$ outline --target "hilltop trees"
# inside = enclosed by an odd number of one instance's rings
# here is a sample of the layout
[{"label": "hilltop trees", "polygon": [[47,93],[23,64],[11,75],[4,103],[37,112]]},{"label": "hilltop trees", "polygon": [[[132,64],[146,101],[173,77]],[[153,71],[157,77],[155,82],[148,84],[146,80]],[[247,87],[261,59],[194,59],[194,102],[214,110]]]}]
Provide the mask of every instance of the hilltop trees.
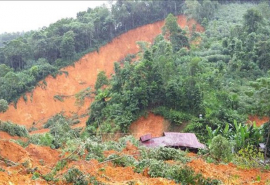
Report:
[{"label": "hilltop trees", "polygon": [[63,38],[60,44],[60,54],[63,60],[64,59],[68,60],[72,59],[72,58],[75,54],[75,48],[74,35],[73,31],[70,31],[66,32],[63,36]]}]

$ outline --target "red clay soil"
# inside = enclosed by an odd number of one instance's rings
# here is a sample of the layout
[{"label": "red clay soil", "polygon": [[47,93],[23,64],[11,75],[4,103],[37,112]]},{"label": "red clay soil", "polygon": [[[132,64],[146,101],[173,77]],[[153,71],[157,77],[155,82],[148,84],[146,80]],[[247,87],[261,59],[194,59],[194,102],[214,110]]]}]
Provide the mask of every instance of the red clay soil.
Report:
[{"label": "red clay soil", "polygon": [[0,168],[5,171],[0,171],[0,184],[3,185],[7,184],[8,185],[12,184],[16,185],[23,184],[48,184],[46,181],[41,179],[35,180],[32,179],[32,174],[31,169],[37,168],[35,170],[41,174],[46,174],[51,171],[52,166],[56,164],[59,159],[59,153],[55,150],[50,149],[49,147],[45,147],[37,146],[31,144],[25,149],[19,145],[15,143],[11,142],[7,140],[0,140]]},{"label": "red clay soil", "polygon": [[14,162],[18,162],[20,163],[24,162],[29,159],[29,154],[24,148],[17,144],[9,141],[7,140],[0,140],[0,155],[2,158],[6,158]]},{"label": "red clay soil", "polygon": [[47,165],[52,165],[58,162],[60,158],[60,153],[56,150],[54,150],[47,146],[41,146],[30,144],[25,150],[29,153],[29,157],[35,162],[39,163],[43,163]]},{"label": "red clay soil", "polygon": [[[134,184],[163,185],[170,185],[170,184],[174,185],[176,183],[175,182],[167,179],[159,178],[150,178],[147,174],[143,174],[135,173],[132,167],[117,167],[113,165],[110,161],[101,163],[97,163],[99,162],[93,159],[87,162],[83,161],[74,161],[69,164],[67,168],[62,171],[61,174],[63,174],[70,168],[77,168],[81,171],[87,174],[91,174],[91,175],[96,177],[97,180],[103,183],[108,184],[115,184],[119,185],[124,184]],[[104,154],[106,157],[113,154],[126,155],[138,155],[138,150],[135,146],[128,142],[126,148],[120,152],[117,152],[112,150],[108,151],[105,151]]]},{"label": "red clay soil", "polygon": [[[0,157],[1,155],[0,164],[0,184],[6,185],[15,184],[49,184],[43,179],[32,180],[33,172],[28,170],[35,169],[37,173],[44,175],[50,172],[60,159],[60,152],[47,147],[38,146],[31,144],[25,149],[15,143],[5,140],[0,140]],[[57,177],[63,179],[63,175],[71,168],[77,168],[84,173],[95,177],[97,180],[106,184],[145,184],[154,185],[158,184],[163,185],[175,184],[173,181],[161,178],[150,178],[147,172],[141,174],[135,173],[132,167],[115,167],[110,161],[101,163],[93,159],[89,161],[87,161],[80,159],[73,161],[69,161],[66,167],[61,171],[57,173]],[[240,169],[232,163],[226,164],[219,164],[207,163],[195,154],[188,154],[193,159],[187,165],[194,169],[198,173],[202,173],[204,177],[214,179],[219,179],[225,184],[244,184],[242,185],[254,184],[261,185],[266,184],[270,184],[270,171],[264,171],[257,169],[250,169],[248,170]],[[104,152],[105,157],[112,154],[127,155],[139,155],[137,148],[130,143],[127,143],[126,148],[120,152],[112,151],[113,150]],[[7,165],[2,159],[6,159],[18,164],[15,165]],[[66,184],[65,182],[61,181],[57,184]],[[167,163],[175,164],[172,160]]]},{"label": "red clay soil", "polygon": [[[41,128],[44,121],[56,114],[62,112],[69,116],[73,115],[74,113],[80,115],[87,113],[87,109],[93,100],[94,99],[86,99],[84,105],[80,107],[75,105],[76,98],[73,96],[80,91],[89,87],[93,87],[94,85],[99,71],[105,71],[109,77],[113,72],[114,62],[123,59],[128,54],[134,54],[139,52],[139,48],[136,44],[137,41],[141,41],[152,42],[157,35],[161,33],[161,29],[164,25],[164,21],[160,21],[158,22],[140,27],[123,34],[116,38],[106,45],[100,48],[98,52],[92,52],[84,56],[72,66],[67,67],[62,69],[62,71],[67,71],[68,75],[63,74],[56,77],[48,76],[45,80],[47,85],[41,85],[43,81],[39,82],[40,86],[36,86],[32,93],[26,93],[27,101],[26,103],[22,97],[17,101],[17,110],[11,103],[7,112],[0,114],[0,118],[3,122],[9,120],[20,125],[24,125],[28,128],[30,128],[34,122],[36,127]],[[186,25],[191,29],[192,25],[196,23],[194,20],[187,21],[186,17],[182,16],[178,16],[178,22],[183,29]],[[53,98],[56,95],[62,95],[66,96],[63,102]],[[199,25],[197,25],[197,31],[204,31],[204,29]],[[85,125],[85,123],[81,123],[81,125]]]},{"label": "red clay soil", "polygon": [[173,185],[177,184],[173,181],[167,179],[159,178],[150,178],[141,174],[135,173],[132,167],[115,167],[107,165],[102,171],[99,171],[99,175],[97,179],[102,182],[106,184],[124,185],[129,184],[136,184],[140,185],[144,184],[153,185]]},{"label": "red clay soil", "polygon": [[143,135],[147,134],[151,134],[153,138],[154,137],[159,137],[163,135],[163,132],[167,130],[169,125],[170,124],[166,121],[164,119],[162,116],[155,115],[152,113],[150,113],[146,116],[148,117],[142,117],[140,118],[136,121],[132,123],[129,130],[132,135],[136,138],[138,139]]},{"label": "red clay soil", "polygon": [[264,117],[259,117],[255,115],[250,115],[249,118],[249,122],[247,123],[252,124],[253,124],[254,121],[258,127],[259,126],[260,126],[264,124],[265,123],[269,122],[269,117],[263,116]]},{"label": "red clay soil", "polygon": [[12,136],[10,135],[6,132],[0,131],[0,139],[5,139],[9,140],[12,139],[17,140],[21,140],[25,142],[29,139],[26,138],[17,136]]},{"label": "red clay soil", "polygon": [[200,158],[198,159],[194,159],[187,165],[193,168],[197,173],[202,173],[204,177],[213,179],[217,179],[221,180],[224,184],[230,185],[234,184],[235,185],[246,185],[250,184],[263,185],[270,184],[270,171],[263,172],[259,169],[251,169],[247,170],[236,168],[238,167],[231,163],[227,164],[218,164],[218,165],[211,163],[207,163],[201,159]]}]

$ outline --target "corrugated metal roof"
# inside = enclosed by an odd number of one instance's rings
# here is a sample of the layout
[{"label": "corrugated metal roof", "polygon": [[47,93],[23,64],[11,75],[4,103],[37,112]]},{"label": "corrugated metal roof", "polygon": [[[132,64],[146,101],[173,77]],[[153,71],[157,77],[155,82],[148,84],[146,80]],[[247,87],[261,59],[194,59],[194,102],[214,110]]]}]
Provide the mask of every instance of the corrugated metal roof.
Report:
[{"label": "corrugated metal roof", "polygon": [[148,134],[141,136],[140,139],[141,142],[144,142],[151,139],[152,138],[151,134]]},{"label": "corrugated metal roof", "polygon": [[155,138],[152,138],[146,141],[141,141],[142,145],[144,145],[148,147],[166,147],[164,146],[171,147],[182,147],[194,149],[201,149],[206,148],[206,146],[198,141],[198,140],[195,134],[193,133],[187,133],[169,132],[164,132],[164,136]]}]

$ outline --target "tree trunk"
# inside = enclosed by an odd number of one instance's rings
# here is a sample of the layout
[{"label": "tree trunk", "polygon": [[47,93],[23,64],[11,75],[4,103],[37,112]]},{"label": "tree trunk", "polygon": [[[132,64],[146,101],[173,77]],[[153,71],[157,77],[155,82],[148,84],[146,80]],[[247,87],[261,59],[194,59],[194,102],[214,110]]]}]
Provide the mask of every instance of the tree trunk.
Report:
[{"label": "tree trunk", "polygon": [[270,122],[268,128],[268,132],[267,139],[265,145],[264,158],[264,164],[266,161],[267,149],[269,141],[270,133]]}]

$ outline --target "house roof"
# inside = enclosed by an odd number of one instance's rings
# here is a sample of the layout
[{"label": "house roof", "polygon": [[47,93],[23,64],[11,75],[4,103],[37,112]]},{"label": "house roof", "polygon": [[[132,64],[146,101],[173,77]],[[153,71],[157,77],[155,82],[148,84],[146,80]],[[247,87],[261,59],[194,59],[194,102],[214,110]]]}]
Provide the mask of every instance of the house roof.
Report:
[{"label": "house roof", "polygon": [[161,137],[151,138],[151,135],[149,134],[145,135],[140,138],[142,145],[149,147],[182,147],[194,149],[201,149],[206,148],[206,146],[198,141],[198,140],[195,134],[193,133],[187,133],[169,132],[164,132],[163,136]]}]

